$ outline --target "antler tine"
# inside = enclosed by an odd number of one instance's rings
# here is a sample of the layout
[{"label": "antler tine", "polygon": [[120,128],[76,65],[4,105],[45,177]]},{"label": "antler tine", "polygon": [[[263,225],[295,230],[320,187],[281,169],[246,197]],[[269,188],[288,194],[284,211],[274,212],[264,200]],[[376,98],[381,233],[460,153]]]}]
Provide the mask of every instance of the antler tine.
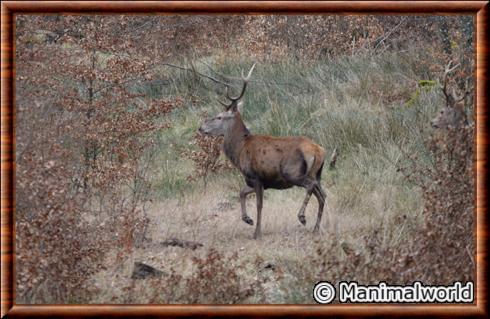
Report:
[{"label": "antler tine", "polygon": [[233,98],[229,96],[229,86],[227,86],[226,89],[226,96],[228,99],[233,101]]},{"label": "antler tine", "polygon": [[464,100],[471,92],[470,87],[469,89],[470,83],[470,79],[468,76],[465,81],[464,88],[465,92],[461,95],[460,96],[456,95],[456,93],[454,89],[453,90],[453,96],[455,100],[455,101],[459,102]]},{"label": "antler tine", "polygon": [[456,68],[460,66],[460,63],[457,64],[452,67],[451,68],[452,60],[445,66],[444,75],[445,77],[451,72],[455,70]]},{"label": "antler tine", "polygon": [[249,71],[246,78],[243,75],[243,69],[241,73],[243,82],[244,82],[243,85],[242,89],[238,97],[235,98],[230,96],[228,90],[228,86],[227,88],[227,92],[226,94],[228,99],[229,99],[232,101],[236,101],[242,98],[244,94],[249,80],[250,80],[251,76],[251,75],[256,64],[254,63],[250,70]]},{"label": "antler tine", "polygon": [[244,78],[243,73],[243,69],[242,72],[242,79],[247,82],[248,82],[255,67],[256,63],[255,62],[249,71],[246,78],[245,76]]},{"label": "antler tine", "polygon": [[442,89],[447,101],[449,102],[451,97],[452,98],[455,99],[454,96],[450,96],[450,94],[448,94],[447,90],[448,74],[455,70],[460,65],[459,63],[451,67],[452,61],[451,59],[447,65],[446,65],[444,69],[444,73],[442,83],[443,81],[443,85]]},{"label": "antler tine", "polygon": [[232,105],[232,103],[230,104],[225,103],[219,100],[217,100],[219,103],[225,107],[225,110],[229,110],[229,109]]}]

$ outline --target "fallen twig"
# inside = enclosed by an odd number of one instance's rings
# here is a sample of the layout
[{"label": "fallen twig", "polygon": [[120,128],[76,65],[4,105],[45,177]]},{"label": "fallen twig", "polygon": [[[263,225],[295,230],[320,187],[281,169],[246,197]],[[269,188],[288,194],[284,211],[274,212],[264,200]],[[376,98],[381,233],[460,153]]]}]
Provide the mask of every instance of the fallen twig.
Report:
[{"label": "fallen twig", "polygon": [[177,239],[175,238],[170,238],[172,239],[168,239],[160,243],[161,245],[166,246],[176,246],[184,248],[189,248],[193,250],[203,246],[203,244],[196,242],[184,240]]}]

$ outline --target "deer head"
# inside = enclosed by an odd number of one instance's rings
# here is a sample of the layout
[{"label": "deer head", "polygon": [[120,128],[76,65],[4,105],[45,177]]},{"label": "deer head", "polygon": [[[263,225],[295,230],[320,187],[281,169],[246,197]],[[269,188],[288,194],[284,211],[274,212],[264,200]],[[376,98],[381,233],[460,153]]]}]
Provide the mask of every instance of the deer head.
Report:
[{"label": "deer head", "polygon": [[457,68],[459,64],[451,67],[452,62],[450,61],[446,66],[442,82],[443,84],[442,91],[445,97],[446,102],[434,119],[430,123],[432,127],[442,129],[450,127],[455,127],[467,124],[467,119],[464,107],[464,101],[469,93],[468,85],[469,79],[466,82],[465,88],[466,92],[462,96],[458,96],[455,91],[453,86],[450,93],[448,91],[448,74]]},{"label": "deer head", "polygon": [[212,135],[224,135],[227,130],[235,123],[236,119],[240,117],[240,109],[243,104],[241,100],[244,94],[249,80],[251,76],[253,70],[255,66],[255,63],[249,71],[246,77],[242,74],[243,85],[240,94],[236,97],[230,96],[229,91],[229,86],[227,86],[226,95],[227,99],[229,100],[229,104],[219,101],[217,101],[225,107],[225,110],[214,117],[205,121],[199,129],[200,133]]}]

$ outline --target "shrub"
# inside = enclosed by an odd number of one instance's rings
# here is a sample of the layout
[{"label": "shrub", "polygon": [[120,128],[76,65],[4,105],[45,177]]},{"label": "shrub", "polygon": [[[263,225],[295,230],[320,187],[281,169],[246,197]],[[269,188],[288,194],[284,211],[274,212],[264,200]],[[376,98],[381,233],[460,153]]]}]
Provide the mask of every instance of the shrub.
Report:
[{"label": "shrub", "polygon": [[206,187],[207,178],[209,174],[218,172],[232,168],[231,164],[228,160],[220,161],[221,149],[222,149],[223,137],[215,136],[209,136],[196,133],[191,144],[198,146],[199,150],[185,150],[180,154],[185,158],[192,160],[194,164],[194,172],[186,177],[190,181],[194,181],[199,178],[203,178]]},{"label": "shrub", "polygon": [[[474,176],[473,158],[474,142],[474,124],[457,129],[453,128],[447,130],[443,136],[439,135],[437,139],[433,138],[427,141],[427,148],[431,150],[434,163],[433,167],[423,167],[412,158],[414,166],[402,168],[407,180],[420,186],[424,200],[424,228],[410,231],[408,240],[398,245],[384,244],[392,239],[384,237],[387,229],[382,225],[364,236],[362,245],[354,249],[345,243],[318,244],[317,252],[314,261],[319,270],[319,277],[336,282],[341,280],[354,281],[364,284],[371,284],[385,281],[391,284],[404,284],[421,281],[426,284],[448,285],[456,281],[475,281],[475,251]],[[395,222],[401,224],[401,220]]]}]

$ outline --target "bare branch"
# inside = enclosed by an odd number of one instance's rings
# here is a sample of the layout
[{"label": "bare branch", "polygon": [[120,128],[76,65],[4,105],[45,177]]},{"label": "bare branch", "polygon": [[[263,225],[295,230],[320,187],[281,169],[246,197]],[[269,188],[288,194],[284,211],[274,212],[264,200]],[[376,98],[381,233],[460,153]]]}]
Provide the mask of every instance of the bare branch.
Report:
[{"label": "bare branch", "polygon": [[[301,89],[301,87],[296,84],[287,82],[283,82],[277,81],[271,82],[260,80],[251,80],[253,79],[249,80],[249,83],[259,83],[267,85],[275,85],[280,86],[278,85],[290,86],[297,87],[295,88]],[[203,64],[213,73],[221,77],[225,78],[229,80],[241,80],[241,78],[239,77],[230,76],[220,73],[215,70],[207,63],[203,61],[197,61]]]},{"label": "bare branch", "polygon": [[188,68],[172,64],[168,63],[161,64],[170,67],[175,68],[186,71],[191,72],[200,76],[208,79],[216,83],[218,83],[227,87],[231,86],[229,84],[219,80],[215,78],[205,74],[201,73],[194,68]]},{"label": "bare branch", "polygon": [[374,49],[375,50],[383,43],[385,42],[387,38],[393,34],[396,30],[400,28],[400,27],[407,19],[407,17],[403,17],[399,23],[397,25],[384,35],[376,39],[374,42],[376,42]]}]

